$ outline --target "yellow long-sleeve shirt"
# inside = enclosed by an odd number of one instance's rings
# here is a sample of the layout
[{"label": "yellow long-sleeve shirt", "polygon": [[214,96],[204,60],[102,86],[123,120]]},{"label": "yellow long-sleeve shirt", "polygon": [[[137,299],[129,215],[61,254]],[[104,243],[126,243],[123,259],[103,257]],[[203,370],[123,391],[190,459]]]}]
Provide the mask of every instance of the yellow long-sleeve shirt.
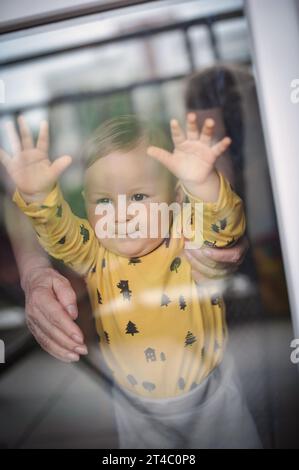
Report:
[{"label": "yellow long-sleeve shirt", "polygon": [[[170,397],[185,393],[201,382],[222,359],[226,341],[225,306],[222,298],[207,291],[206,297],[199,297],[197,287],[192,278],[190,265],[183,254],[184,238],[174,238],[172,232],[157,249],[142,257],[129,259],[115,254],[105,249],[97,239],[87,220],[76,217],[64,199],[57,185],[41,205],[36,203],[26,204],[18,192],[14,194],[13,200],[31,219],[41,244],[50,255],[62,260],[85,278],[91,301],[102,353],[117,382],[137,394],[150,397]],[[245,221],[242,201],[233,191],[229,183],[219,171],[220,191],[218,199],[215,203],[204,203],[203,232],[204,244],[208,246],[223,247],[234,243],[245,231]],[[191,203],[201,201],[186,193]]]}]

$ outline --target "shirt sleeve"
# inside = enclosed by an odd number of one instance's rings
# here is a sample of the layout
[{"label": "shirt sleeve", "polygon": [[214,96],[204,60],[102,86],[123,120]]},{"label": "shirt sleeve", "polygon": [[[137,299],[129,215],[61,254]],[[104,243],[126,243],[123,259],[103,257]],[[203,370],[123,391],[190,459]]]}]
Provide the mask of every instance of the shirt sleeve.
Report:
[{"label": "shirt sleeve", "polygon": [[221,172],[216,170],[219,176],[220,182],[220,188],[217,201],[212,203],[207,203],[189,193],[181,183],[182,189],[187,197],[187,202],[191,203],[191,227],[193,231],[193,235],[191,238],[187,237],[193,244],[195,240],[195,246],[203,246],[221,248],[234,245],[245,232],[246,224],[243,201],[233,190],[229,182]]},{"label": "shirt sleeve", "polygon": [[86,275],[95,264],[97,258],[100,245],[88,221],[78,217],[73,214],[68,204],[64,199],[60,189],[57,184],[42,204],[35,202],[27,204],[22,197],[17,189],[13,196],[13,200],[20,209],[30,218],[37,235],[40,243],[50,255],[64,262],[81,275]]}]

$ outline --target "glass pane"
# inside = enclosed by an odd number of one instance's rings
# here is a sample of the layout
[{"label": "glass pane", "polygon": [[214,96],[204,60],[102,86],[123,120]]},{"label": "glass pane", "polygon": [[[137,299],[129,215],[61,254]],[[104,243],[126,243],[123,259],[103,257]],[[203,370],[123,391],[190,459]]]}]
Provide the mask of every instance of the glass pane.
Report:
[{"label": "glass pane", "polygon": [[248,34],[246,20],[243,18],[228,21],[222,22],[221,21],[215,25],[215,32],[217,43],[219,47],[220,56],[222,60],[242,63],[243,62],[248,62],[249,58],[249,53]]},{"label": "glass pane", "polygon": [[196,68],[212,65],[215,59],[215,56],[208,28],[204,26],[196,26],[189,29],[189,34],[192,45],[192,49]]},{"label": "glass pane", "polygon": [[[257,83],[249,45],[248,25],[241,0],[166,1],[136,6],[3,37],[0,58],[2,65],[0,78],[5,85],[5,100],[0,105],[0,146],[4,150],[0,175],[0,373],[0,448],[176,448],[298,448],[298,372],[290,357],[293,332],[279,233],[256,87]],[[186,233],[175,236],[175,226],[185,218],[166,214],[169,231],[161,232],[162,220],[149,218],[156,202],[186,210],[201,246],[186,250]],[[18,143],[22,113],[38,147],[33,151],[27,134],[20,159]],[[135,228],[129,227],[134,213],[121,213],[120,194],[128,207],[133,202],[144,211]],[[151,229],[155,221],[159,236],[132,237],[144,225]],[[49,121],[49,150],[46,144],[46,128],[42,121]],[[6,124],[9,119],[18,127],[16,136]],[[103,210],[115,218],[103,225]],[[212,147],[226,136],[231,139],[219,147]],[[148,151],[149,146],[162,148],[164,152]],[[45,403],[52,404],[39,419]],[[89,348],[86,356],[82,342]],[[42,348],[33,340],[32,332]]]}]

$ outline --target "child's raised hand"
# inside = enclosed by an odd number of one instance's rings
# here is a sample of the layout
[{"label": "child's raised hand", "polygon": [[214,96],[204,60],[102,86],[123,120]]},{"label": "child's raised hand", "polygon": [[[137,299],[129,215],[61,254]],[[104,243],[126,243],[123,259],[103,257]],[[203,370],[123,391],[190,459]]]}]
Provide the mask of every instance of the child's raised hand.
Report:
[{"label": "child's raised hand", "polygon": [[212,146],[212,139],[214,132],[214,121],[211,119],[206,119],[200,133],[197,126],[195,113],[188,113],[187,118],[187,125],[186,132],[183,131],[177,120],[171,120],[171,132],[174,145],[174,149],[173,153],[157,147],[151,146],[147,149],[147,154],[159,161],[171,171],[185,186],[197,184],[198,185],[204,184],[214,169],[214,165],[218,157],[229,147],[231,141],[227,136]]},{"label": "child's raised hand", "polygon": [[41,122],[39,133],[36,145],[34,145],[32,135],[23,116],[19,116],[18,121],[21,139],[18,135],[13,122],[6,122],[6,128],[12,151],[12,156],[8,154],[2,149],[0,149],[0,159],[15,184],[22,195],[26,202],[38,201],[42,201],[52,189],[61,174],[71,164],[71,156],[65,155],[57,159],[52,163],[48,157],[48,147],[49,143],[48,130],[48,124],[45,120]]}]

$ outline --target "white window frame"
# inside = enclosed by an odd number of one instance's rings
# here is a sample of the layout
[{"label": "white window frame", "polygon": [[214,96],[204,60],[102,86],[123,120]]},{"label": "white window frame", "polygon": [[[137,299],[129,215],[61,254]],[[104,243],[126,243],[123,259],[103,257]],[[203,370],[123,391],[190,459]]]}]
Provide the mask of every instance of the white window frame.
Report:
[{"label": "white window frame", "polygon": [[293,79],[299,79],[299,0],[245,0],[245,12],[249,26],[253,62],[262,120],[268,155],[268,160],[277,215],[291,310],[294,332],[299,339],[299,105],[291,102],[291,83]]}]

